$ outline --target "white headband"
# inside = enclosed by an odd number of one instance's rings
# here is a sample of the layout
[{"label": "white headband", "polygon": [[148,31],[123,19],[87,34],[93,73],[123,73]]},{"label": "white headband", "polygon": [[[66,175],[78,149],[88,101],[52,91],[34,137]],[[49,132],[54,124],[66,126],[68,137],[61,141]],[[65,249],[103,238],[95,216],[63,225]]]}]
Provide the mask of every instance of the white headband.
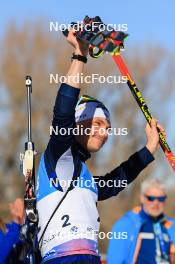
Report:
[{"label": "white headband", "polygon": [[75,119],[76,123],[79,122],[86,120],[95,118],[96,117],[101,117],[107,119],[107,120],[110,124],[110,115],[107,109],[100,106],[99,107],[99,102],[86,102],[81,104],[77,106],[76,105],[75,114]]}]

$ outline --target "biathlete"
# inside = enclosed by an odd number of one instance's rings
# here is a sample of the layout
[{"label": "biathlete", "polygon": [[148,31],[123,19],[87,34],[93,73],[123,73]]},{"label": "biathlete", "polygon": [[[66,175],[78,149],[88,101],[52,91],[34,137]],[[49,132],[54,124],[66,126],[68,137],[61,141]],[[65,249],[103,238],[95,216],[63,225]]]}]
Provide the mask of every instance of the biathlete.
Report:
[{"label": "biathlete", "polygon": [[[57,134],[53,132],[46,149],[41,159],[38,174],[37,199],[37,207],[39,215],[39,230],[38,239],[43,261],[42,263],[55,264],[101,264],[98,252],[98,235],[100,220],[97,208],[97,202],[107,199],[118,194],[125,187],[111,187],[111,182],[126,180],[127,184],[131,183],[146,166],[154,160],[154,154],[157,150],[159,146],[159,138],[157,130],[157,121],[153,118],[150,126],[146,124],[146,129],[147,143],[142,149],[135,153],[126,161],[102,177],[93,177],[90,173],[86,165],[86,160],[90,157],[90,153],[99,151],[107,140],[108,136],[107,132],[111,125],[110,116],[109,112],[103,103],[96,99],[88,96],[83,96],[79,98],[80,88],[80,83],[74,81],[74,77],[83,72],[84,65],[87,61],[88,47],[76,39],[74,32],[71,29],[66,40],[74,47],[74,52],[72,58],[72,62],[67,74],[67,81],[61,85],[58,91],[54,108],[54,113],[52,125],[55,131],[61,131]],[[79,126],[83,127],[84,131],[88,131],[92,132],[79,135],[74,135],[72,128]],[[72,133],[60,133],[63,129]],[[100,180],[104,180],[106,184],[100,185]],[[164,129],[160,127],[161,130],[164,134]],[[110,187],[107,185],[110,180]],[[99,132],[103,130],[103,134]]]}]

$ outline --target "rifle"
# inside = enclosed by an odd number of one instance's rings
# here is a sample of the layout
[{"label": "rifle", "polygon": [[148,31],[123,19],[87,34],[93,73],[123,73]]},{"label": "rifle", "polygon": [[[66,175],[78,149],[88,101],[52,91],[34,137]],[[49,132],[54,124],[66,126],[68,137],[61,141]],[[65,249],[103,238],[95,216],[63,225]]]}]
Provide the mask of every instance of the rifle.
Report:
[{"label": "rifle", "polygon": [[27,93],[27,106],[28,134],[28,139],[25,145],[25,150],[24,154],[19,155],[22,162],[22,168],[23,174],[25,178],[25,184],[24,205],[25,211],[24,224],[22,225],[20,237],[25,242],[26,250],[26,254],[25,258],[24,263],[29,264],[35,264],[35,255],[37,247],[37,243],[38,221],[38,215],[36,207],[36,193],[35,195],[36,188],[35,165],[35,158],[36,152],[34,147],[34,143],[32,141],[32,133],[31,110],[31,103],[32,83],[32,79],[30,76],[26,76],[26,80],[25,82]]}]

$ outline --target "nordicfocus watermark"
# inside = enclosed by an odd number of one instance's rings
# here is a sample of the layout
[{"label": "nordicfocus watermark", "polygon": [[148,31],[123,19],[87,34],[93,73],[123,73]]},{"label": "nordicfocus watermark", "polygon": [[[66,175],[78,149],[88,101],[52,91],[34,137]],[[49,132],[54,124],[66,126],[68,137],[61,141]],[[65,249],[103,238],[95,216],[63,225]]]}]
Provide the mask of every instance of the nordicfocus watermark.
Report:
[{"label": "nordicfocus watermark", "polygon": [[117,31],[121,31],[125,32],[128,31],[128,24],[123,24],[125,23],[119,24],[115,24],[111,23],[105,24],[97,22],[95,22],[95,21],[90,24],[85,24],[81,21],[78,21],[75,23],[66,24],[62,23],[61,24],[57,21],[50,21],[49,24],[49,30],[50,32],[55,31],[55,32],[68,30],[73,29],[76,31],[80,31],[84,30],[88,32],[89,31],[102,31],[107,30],[112,32],[113,30]]},{"label": "nordicfocus watermark", "polygon": [[94,135],[97,131],[100,136],[103,136],[107,134],[109,136],[115,135],[116,136],[124,136],[128,135],[128,131],[127,128],[115,128],[110,127],[106,129],[106,128],[95,126],[83,128],[85,127],[81,124],[77,124],[77,126],[73,128],[71,127],[66,128],[64,127],[54,126],[50,126],[50,136],[54,135],[59,136],[57,135],[66,136],[72,135],[77,136],[81,136],[85,135],[87,136]]},{"label": "nordicfocus watermark", "polygon": [[82,73],[78,73],[77,75],[71,76],[59,76],[58,74],[54,74],[50,73],[49,76],[49,80],[50,84],[66,83],[67,82],[79,83],[84,84],[82,83],[90,84],[99,83],[103,84],[105,83],[112,84],[127,83],[127,76],[123,76],[119,75],[120,76],[113,75],[109,75],[107,76],[101,75],[98,73],[93,73],[90,75],[85,75]]},{"label": "nordicfocus watermark", "polygon": [[79,178],[74,180],[71,179],[67,180],[60,180],[57,178],[50,178],[49,180],[50,188],[53,188],[51,187],[66,189],[72,184],[72,187],[87,188],[91,188],[95,190],[96,188],[96,184],[98,184],[98,186],[102,188],[106,187],[111,188],[126,188],[128,184],[127,181],[128,180],[104,180],[102,176],[100,177],[94,177],[91,179],[87,180],[83,178]]},{"label": "nordicfocus watermark", "polygon": [[73,227],[70,227],[69,231],[65,232],[57,231],[50,230],[49,233],[42,242],[42,245],[45,245],[53,240],[61,240],[59,239],[69,240],[67,241],[74,239],[83,239],[83,238],[95,240],[101,239],[99,240],[109,239],[107,240],[113,239],[120,240],[124,240],[128,239],[128,234],[126,231],[120,232],[108,232],[106,233],[102,231],[94,230],[93,228],[89,227],[87,227],[87,230],[81,230],[83,229],[76,226],[71,226]]}]

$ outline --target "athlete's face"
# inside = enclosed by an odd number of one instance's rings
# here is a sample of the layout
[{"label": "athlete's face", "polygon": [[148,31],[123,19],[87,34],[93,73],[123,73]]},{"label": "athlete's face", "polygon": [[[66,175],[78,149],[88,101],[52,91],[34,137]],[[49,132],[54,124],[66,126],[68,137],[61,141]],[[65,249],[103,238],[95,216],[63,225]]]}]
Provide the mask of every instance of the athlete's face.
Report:
[{"label": "athlete's face", "polygon": [[100,117],[97,117],[90,120],[83,121],[77,124],[77,127],[79,124],[79,127],[83,127],[83,135],[80,135],[76,136],[76,140],[87,150],[90,152],[95,152],[99,150],[104,144],[106,141],[108,137],[108,135],[107,130],[110,126],[109,122],[104,118]]},{"label": "athlete's face", "polygon": [[151,187],[147,189],[144,194],[141,195],[141,202],[143,205],[144,211],[151,216],[156,217],[163,213],[165,204],[165,201],[163,197],[166,197],[166,195],[161,189],[153,188],[155,187]]}]

